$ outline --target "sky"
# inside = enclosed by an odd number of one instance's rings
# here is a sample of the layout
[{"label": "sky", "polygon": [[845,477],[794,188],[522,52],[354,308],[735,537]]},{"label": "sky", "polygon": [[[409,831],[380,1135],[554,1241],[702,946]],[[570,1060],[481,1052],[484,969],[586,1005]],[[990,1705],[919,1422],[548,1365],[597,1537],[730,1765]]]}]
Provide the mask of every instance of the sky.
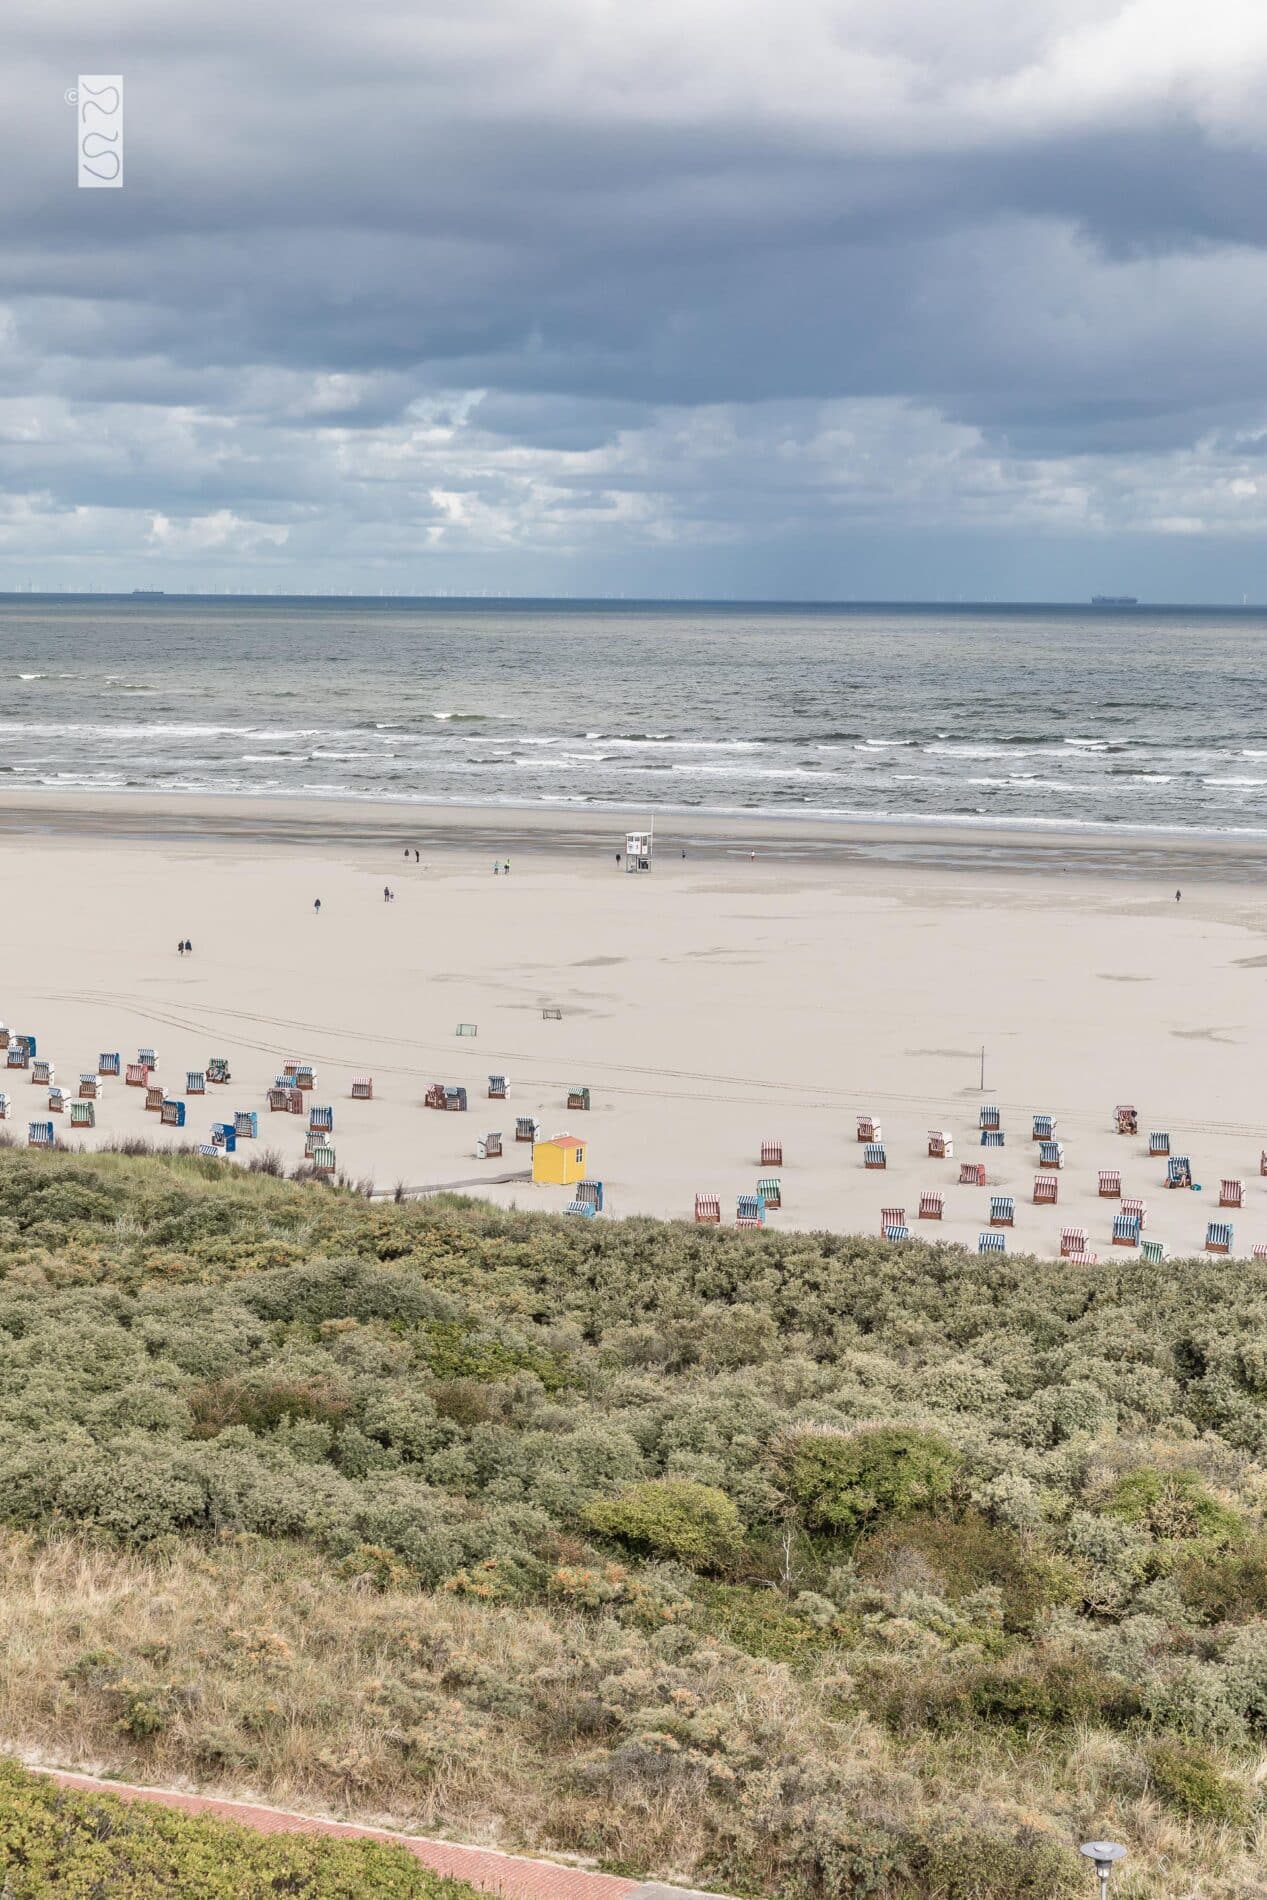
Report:
[{"label": "sky", "polygon": [[[587,0],[6,0],[0,146],[0,586],[868,599],[1074,599],[1109,591],[1155,600],[1267,600],[1267,4],[1232,0]],[[76,188],[77,76],[118,72],[124,76],[123,188]]]}]

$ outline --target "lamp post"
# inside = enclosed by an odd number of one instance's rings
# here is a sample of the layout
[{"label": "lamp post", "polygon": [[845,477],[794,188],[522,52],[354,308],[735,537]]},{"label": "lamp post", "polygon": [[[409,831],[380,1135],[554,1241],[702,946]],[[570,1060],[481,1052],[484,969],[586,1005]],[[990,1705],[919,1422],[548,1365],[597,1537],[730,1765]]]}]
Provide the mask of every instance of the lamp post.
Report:
[{"label": "lamp post", "polygon": [[1128,1849],[1118,1843],[1103,1841],[1096,1841],[1080,1845],[1080,1854],[1094,1862],[1100,1886],[1100,1900],[1107,1900],[1109,1881],[1115,1863],[1125,1858]]}]

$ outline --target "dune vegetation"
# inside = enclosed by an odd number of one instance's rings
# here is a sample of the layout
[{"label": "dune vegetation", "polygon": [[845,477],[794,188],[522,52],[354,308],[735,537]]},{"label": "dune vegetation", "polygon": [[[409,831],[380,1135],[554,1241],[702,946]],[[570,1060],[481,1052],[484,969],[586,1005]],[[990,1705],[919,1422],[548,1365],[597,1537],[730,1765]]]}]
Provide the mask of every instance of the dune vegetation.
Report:
[{"label": "dune vegetation", "polygon": [[1110,1259],[1096,1269],[829,1234],[739,1234],[645,1221],[571,1222],[450,1201],[394,1205],[183,1157],[30,1155],[0,1152],[0,1740],[28,1757],[269,1799],[778,1900],[868,1894],[887,1900],[1047,1900],[1094,1889],[1077,1841],[1110,1834],[1129,1845],[1117,1900],[1262,1895],[1267,1831],[1267,1263]]}]

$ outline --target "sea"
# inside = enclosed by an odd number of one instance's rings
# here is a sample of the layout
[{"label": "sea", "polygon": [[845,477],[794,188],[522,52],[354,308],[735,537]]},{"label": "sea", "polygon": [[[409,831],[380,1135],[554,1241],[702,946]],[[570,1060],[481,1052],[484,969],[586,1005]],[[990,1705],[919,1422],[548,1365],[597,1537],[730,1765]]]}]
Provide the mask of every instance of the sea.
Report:
[{"label": "sea", "polygon": [[0,787],[398,801],[404,804],[606,807],[641,813],[710,813],[1267,833],[1267,613],[1190,609],[966,606],[868,607],[743,604],[63,596],[0,596]]}]

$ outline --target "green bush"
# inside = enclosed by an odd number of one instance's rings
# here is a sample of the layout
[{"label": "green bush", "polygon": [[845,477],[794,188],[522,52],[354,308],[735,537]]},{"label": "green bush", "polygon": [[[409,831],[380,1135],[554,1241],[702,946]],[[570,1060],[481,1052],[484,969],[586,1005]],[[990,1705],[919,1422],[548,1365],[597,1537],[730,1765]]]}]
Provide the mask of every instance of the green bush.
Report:
[{"label": "green bush", "polygon": [[266,1900],[283,1893],[306,1900],[474,1900],[472,1889],[432,1874],[402,1849],[372,1841],[341,1841],[297,1834],[257,1835],[238,1825],[185,1816],[148,1802],[126,1803],[112,1796],[70,1792],[9,1762],[0,1761],[0,1868],[6,1900],[47,1900],[50,1895],[111,1896],[113,1900]]},{"label": "green bush", "polygon": [[1011,1632],[1031,1631],[1050,1609],[1077,1596],[1077,1577],[1071,1566],[1051,1554],[1029,1548],[1007,1527],[991,1524],[977,1512],[968,1511],[955,1519],[916,1514],[864,1537],[855,1554],[859,1575],[868,1581],[901,1580],[908,1569],[926,1569],[939,1593],[954,1603],[985,1586],[996,1586],[1001,1592],[1004,1628]]},{"label": "green bush", "polygon": [[1240,1826],[1250,1819],[1250,1806],[1243,1787],[1222,1771],[1208,1755],[1194,1746],[1168,1740],[1155,1743],[1145,1750],[1144,1757],[1151,1785],[1160,1799],[1173,1811],[1186,1817]]},{"label": "green bush", "polygon": [[948,1500],[960,1458],[948,1441],[939,1435],[897,1426],[872,1426],[853,1431],[801,1428],[791,1437],[784,1454],[788,1488],[811,1527],[843,1534],[854,1533],[881,1519],[904,1516]]},{"label": "green bush", "polygon": [[629,1486],[614,1497],[592,1499],[585,1509],[583,1518],[590,1529],[617,1539],[634,1550],[661,1557],[672,1558],[694,1569],[717,1570],[736,1555],[743,1542],[744,1526],[732,1501],[718,1488],[689,1480],[648,1480]]},{"label": "green bush", "polygon": [[1189,1609],[1203,1621],[1211,1623],[1267,1616],[1267,1538],[1259,1536],[1240,1548],[1193,1555],[1180,1565],[1174,1575],[1183,1600]]},{"label": "green bush", "polygon": [[1142,1527],[1158,1538],[1172,1540],[1205,1540],[1218,1546],[1234,1539],[1243,1528],[1238,1514],[1215,1499],[1199,1475],[1189,1470],[1161,1471],[1150,1466],[1127,1473],[1118,1481],[1106,1507],[1109,1513],[1130,1524]]}]

